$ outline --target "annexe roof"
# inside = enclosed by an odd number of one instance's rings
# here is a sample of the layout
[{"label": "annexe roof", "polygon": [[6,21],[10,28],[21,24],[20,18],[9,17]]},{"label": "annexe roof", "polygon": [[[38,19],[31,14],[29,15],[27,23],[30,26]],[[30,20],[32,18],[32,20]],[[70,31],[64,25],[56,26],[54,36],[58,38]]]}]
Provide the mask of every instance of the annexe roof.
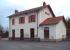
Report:
[{"label": "annexe roof", "polygon": [[47,25],[52,25],[56,24],[60,22],[60,20],[63,20],[64,22],[64,16],[58,16],[60,17],[55,17],[49,18],[43,21],[40,25],[40,26]]}]

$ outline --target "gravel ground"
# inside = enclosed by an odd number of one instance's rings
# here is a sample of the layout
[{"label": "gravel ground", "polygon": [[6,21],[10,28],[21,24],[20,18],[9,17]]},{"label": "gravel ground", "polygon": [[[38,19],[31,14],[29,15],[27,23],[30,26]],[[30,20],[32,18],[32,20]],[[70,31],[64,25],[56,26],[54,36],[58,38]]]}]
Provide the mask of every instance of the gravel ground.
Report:
[{"label": "gravel ground", "polygon": [[18,41],[10,41],[0,40],[0,50],[70,50],[70,41],[66,41],[58,42],[30,42]]}]

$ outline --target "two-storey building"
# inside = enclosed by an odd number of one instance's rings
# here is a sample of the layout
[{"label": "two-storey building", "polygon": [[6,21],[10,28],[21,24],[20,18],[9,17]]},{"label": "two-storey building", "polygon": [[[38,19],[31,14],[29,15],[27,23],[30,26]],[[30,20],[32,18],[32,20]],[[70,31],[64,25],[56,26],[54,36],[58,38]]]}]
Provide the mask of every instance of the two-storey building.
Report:
[{"label": "two-storey building", "polygon": [[57,40],[59,40],[60,38],[60,40],[64,38],[66,38],[66,29],[64,16],[60,16],[56,17],[53,12],[50,6],[51,5],[46,5],[45,1],[43,4],[44,5],[36,8],[35,8],[23,11],[19,12],[17,11],[19,10],[15,10],[15,13],[9,16],[9,38],[12,39],[23,39],[27,38],[30,39],[39,38],[43,40],[51,39],[54,40],[52,39]]}]

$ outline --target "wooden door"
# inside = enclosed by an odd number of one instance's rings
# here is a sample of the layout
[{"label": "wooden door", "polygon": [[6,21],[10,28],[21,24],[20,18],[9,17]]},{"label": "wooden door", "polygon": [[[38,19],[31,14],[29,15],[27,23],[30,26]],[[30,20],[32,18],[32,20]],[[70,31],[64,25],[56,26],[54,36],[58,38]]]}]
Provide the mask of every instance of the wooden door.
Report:
[{"label": "wooden door", "polygon": [[14,41],[15,37],[15,30],[12,30],[12,38]]},{"label": "wooden door", "polygon": [[34,37],[34,28],[32,28],[30,30],[32,40]]},{"label": "wooden door", "polygon": [[24,29],[20,29],[20,40],[23,40],[24,36]]},{"label": "wooden door", "polygon": [[44,37],[45,39],[49,38],[49,30],[50,29],[46,28],[44,30]]}]

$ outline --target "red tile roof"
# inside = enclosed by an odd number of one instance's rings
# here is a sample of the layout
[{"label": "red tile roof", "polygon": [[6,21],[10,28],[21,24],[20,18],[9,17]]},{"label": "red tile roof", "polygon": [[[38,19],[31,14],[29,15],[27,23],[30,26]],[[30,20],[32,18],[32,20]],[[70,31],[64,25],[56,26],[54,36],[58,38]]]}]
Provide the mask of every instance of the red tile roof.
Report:
[{"label": "red tile roof", "polygon": [[21,15],[33,12],[36,12],[46,7],[48,7],[48,8],[54,18],[55,16],[50,6],[51,5],[45,5],[47,6],[42,6],[35,8],[34,8],[27,10],[16,13],[18,14],[13,14],[8,17],[12,17]]},{"label": "red tile roof", "polygon": [[40,25],[40,26],[45,25],[51,25],[59,23],[60,20],[64,20],[64,16],[58,16],[60,17],[55,17],[49,18],[43,21]]}]

